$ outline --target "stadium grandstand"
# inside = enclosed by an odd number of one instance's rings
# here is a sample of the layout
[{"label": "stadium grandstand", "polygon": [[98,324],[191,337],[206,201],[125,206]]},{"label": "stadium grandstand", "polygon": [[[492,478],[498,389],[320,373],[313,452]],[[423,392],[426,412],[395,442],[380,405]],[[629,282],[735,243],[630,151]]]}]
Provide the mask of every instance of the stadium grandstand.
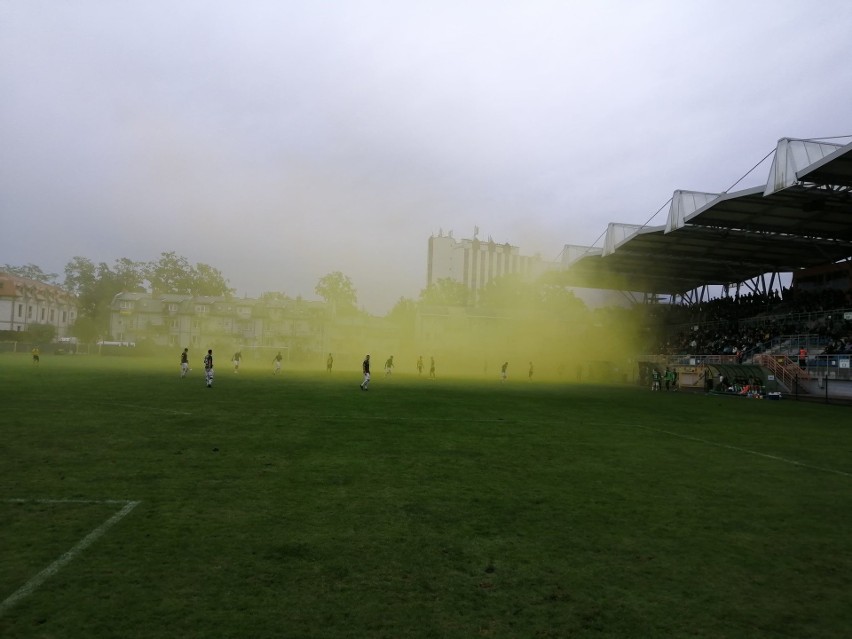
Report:
[{"label": "stadium grandstand", "polygon": [[756,388],[775,393],[852,398],[852,190],[852,143],[833,143],[844,138],[807,139],[782,138],[764,160],[773,157],[766,183],[741,190],[716,193],[675,190],[669,202],[667,223],[657,226],[610,223],[603,235],[603,248],[567,246],[563,254],[563,280],[566,285],[637,292],[642,295],[649,333],[648,354],[639,365],[639,379],[644,383],[653,370],[670,367],[678,371],[681,386],[724,392],[747,393]]}]

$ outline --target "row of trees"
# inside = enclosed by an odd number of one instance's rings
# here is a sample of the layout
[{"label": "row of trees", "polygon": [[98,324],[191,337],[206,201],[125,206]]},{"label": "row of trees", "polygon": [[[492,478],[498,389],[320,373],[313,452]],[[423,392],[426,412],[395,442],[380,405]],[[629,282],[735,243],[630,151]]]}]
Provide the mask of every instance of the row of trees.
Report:
[{"label": "row of trees", "polygon": [[184,257],[172,252],[163,252],[158,260],[143,262],[122,258],[116,260],[112,266],[104,262],[96,264],[88,258],[77,256],[70,260],[64,269],[65,277],[61,284],[58,274],[45,272],[36,264],[16,266],[6,264],[2,269],[6,272],[63,288],[79,296],[90,294],[99,288],[120,291],[144,292],[148,290],[179,294],[218,296],[232,294],[227,281],[218,269],[202,263],[193,265]]},{"label": "row of trees", "polygon": [[[84,340],[90,340],[108,332],[111,302],[117,293],[128,292],[175,294],[196,296],[227,297],[235,294],[228,281],[218,269],[203,263],[191,264],[188,259],[173,252],[163,252],[157,260],[145,262],[119,258],[111,265],[104,262],[96,263],[86,257],[75,256],[64,267],[64,280],[60,283],[58,274],[47,272],[32,263],[21,266],[5,264],[2,270],[12,274],[61,287],[78,297],[78,318],[73,329],[74,335]],[[357,294],[351,279],[337,270],[321,278],[314,291],[341,315],[357,313]],[[284,293],[268,292],[260,296],[265,299],[288,299]]]},{"label": "row of trees", "polygon": [[110,304],[115,295],[121,292],[155,292],[194,295],[222,296],[234,293],[222,273],[214,267],[201,263],[193,265],[184,257],[172,252],[163,252],[158,259],[148,262],[135,261],[127,258],[117,259],[112,265],[102,262],[96,264],[87,257],[74,256],[66,265],[64,271],[64,281],[60,283],[58,274],[45,272],[35,264],[20,266],[5,265],[4,270],[10,273],[60,287],[77,296],[78,300],[78,317],[73,330],[74,334],[81,339],[90,340],[108,331]]},{"label": "row of trees", "polygon": [[[78,297],[78,319],[73,333],[85,340],[107,332],[109,324],[110,305],[116,294],[123,292],[144,292],[218,297],[234,295],[228,281],[218,269],[203,263],[192,264],[184,257],[172,252],[163,252],[157,260],[142,262],[120,257],[111,265],[104,262],[96,263],[86,257],[76,256],[67,263],[64,270],[64,281],[60,284],[58,274],[45,272],[35,264],[20,266],[5,265],[4,271],[64,288]],[[558,281],[558,273],[531,283],[514,274],[494,279],[480,291],[475,301],[471,298],[469,289],[463,284],[450,279],[442,279],[422,290],[417,299],[401,297],[387,316],[396,324],[412,328],[418,306],[470,306],[497,311],[521,309],[558,315],[574,314],[585,308],[583,303]],[[313,291],[329,305],[334,314],[344,316],[358,313],[356,289],[351,279],[338,270],[321,277]],[[260,297],[287,299],[283,293],[267,292]]]}]

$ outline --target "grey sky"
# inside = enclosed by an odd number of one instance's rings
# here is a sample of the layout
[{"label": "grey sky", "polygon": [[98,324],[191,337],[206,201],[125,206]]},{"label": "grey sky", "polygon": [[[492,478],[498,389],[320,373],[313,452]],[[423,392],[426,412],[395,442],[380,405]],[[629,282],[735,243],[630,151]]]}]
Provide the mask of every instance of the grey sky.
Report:
[{"label": "grey sky", "polygon": [[[35,263],[59,274],[75,254],[110,263],[120,257],[148,261],[169,250],[220,269],[242,296],[275,290],[311,298],[318,278],[337,269],[352,277],[363,307],[384,314],[400,296],[416,297],[425,285],[427,237],[440,229],[468,238],[477,224],[482,234],[555,259],[564,244],[592,244],[612,221],[643,224],[678,188],[720,192],[733,184],[783,138],[852,135],[852,4],[846,0],[808,1],[581,2],[501,1],[198,2],[0,0],[0,263]],[[766,165],[751,183],[766,179]]]}]

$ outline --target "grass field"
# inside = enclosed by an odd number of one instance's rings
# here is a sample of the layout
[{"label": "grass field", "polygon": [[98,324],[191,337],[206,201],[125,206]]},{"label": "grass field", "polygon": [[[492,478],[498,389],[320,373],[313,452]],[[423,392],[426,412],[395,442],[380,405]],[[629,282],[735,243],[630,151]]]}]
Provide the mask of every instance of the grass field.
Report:
[{"label": "grass field", "polygon": [[319,373],[220,368],[213,390],[204,387],[200,366],[180,381],[176,363],[119,358],[45,356],[37,369],[25,355],[0,355],[0,638],[335,637],[849,637],[852,625],[852,408],[787,401],[773,402],[628,388],[486,380],[436,380],[376,374],[370,392],[359,392],[360,371]]}]

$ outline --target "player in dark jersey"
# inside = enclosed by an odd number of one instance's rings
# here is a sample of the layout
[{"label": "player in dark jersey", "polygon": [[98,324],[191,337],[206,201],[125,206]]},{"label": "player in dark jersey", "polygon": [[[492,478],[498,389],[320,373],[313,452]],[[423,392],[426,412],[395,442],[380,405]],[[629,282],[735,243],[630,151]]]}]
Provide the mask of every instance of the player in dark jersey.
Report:
[{"label": "player in dark jersey", "polygon": [[181,378],[185,377],[187,373],[189,368],[188,355],[188,348],[185,348],[181,354],[180,358]]},{"label": "player in dark jersey", "polygon": [[370,381],[370,356],[371,355],[367,354],[362,364],[362,370],[364,377],[363,381],[360,385],[360,388],[365,391],[368,390],[368,386]]},{"label": "player in dark jersey", "polygon": [[212,349],[209,349],[207,353],[204,358],[205,376],[206,385],[209,389],[212,387],[214,375],[214,367]]}]

